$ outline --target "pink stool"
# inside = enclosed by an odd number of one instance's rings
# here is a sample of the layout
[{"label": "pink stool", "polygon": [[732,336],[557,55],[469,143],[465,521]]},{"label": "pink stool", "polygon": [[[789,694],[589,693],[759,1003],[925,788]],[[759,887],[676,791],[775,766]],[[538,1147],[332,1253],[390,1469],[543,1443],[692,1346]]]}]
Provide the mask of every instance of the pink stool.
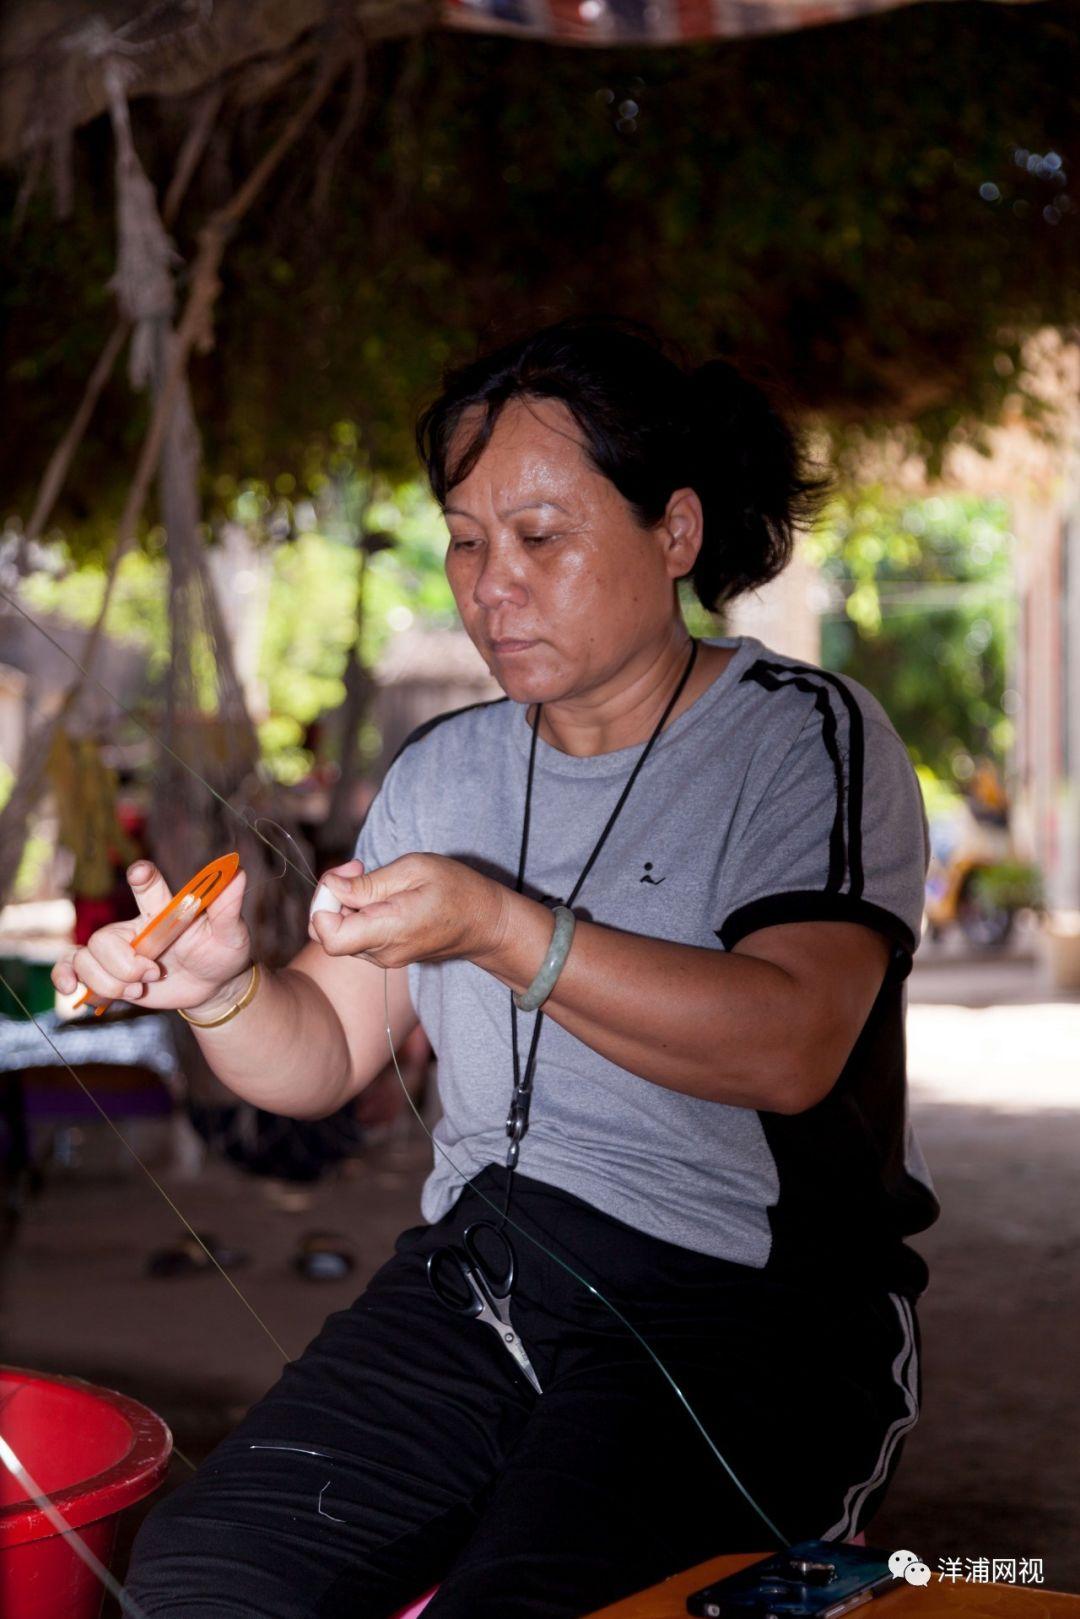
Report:
[{"label": "pink stool", "polygon": [[[420,1598],[406,1607],[399,1610],[391,1619],[416,1619],[421,1614],[437,1591],[438,1587],[434,1587]],[[861,1532],[850,1539],[849,1544],[862,1545],[866,1544],[865,1532]]]},{"label": "pink stool", "polygon": [[406,1607],[399,1610],[391,1619],[416,1619],[427,1606],[438,1588],[434,1587],[417,1600]]}]

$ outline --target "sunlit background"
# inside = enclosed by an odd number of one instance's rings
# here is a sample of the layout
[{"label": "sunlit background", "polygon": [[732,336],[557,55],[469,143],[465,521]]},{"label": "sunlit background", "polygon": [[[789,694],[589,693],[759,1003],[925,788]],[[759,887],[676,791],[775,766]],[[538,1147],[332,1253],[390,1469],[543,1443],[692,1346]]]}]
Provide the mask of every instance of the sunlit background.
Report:
[{"label": "sunlit background", "polygon": [[[276,1376],[281,1359],[132,1160],[139,1155],[291,1353],[352,1296],[415,1212],[430,1147],[390,1070],[344,1115],[300,1125],[235,1103],[175,1018],[128,1012],[77,1029],[53,994],[49,967],[102,924],[132,911],[124,867],[145,851],[177,882],[234,845],[252,874],[251,923],[260,960],[279,965],[302,943],[310,887],[302,873],[345,857],[391,757],[417,723],[497,691],[457,622],[443,572],[446,529],[419,476],[411,426],[446,365],[539,321],[594,308],[647,318],[692,362],[725,354],[771,391],[836,478],[835,493],[780,580],[715,620],[685,597],[696,634],[743,634],[862,682],[879,699],[908,747],[922,786],[933,843],[921,947],[907,989],[911,1114],[944,1205],[941,1222],[916,1240],[933,1274],[923,1307],[925,1408],[873,1537],[926,1558],[1042,1558],[1047,1586],[1080,1592],[1075,1164],[1080,1146],[1080,306],[1080,29],[1072,2],[831,5],[791,0],[449,0],[439,16],[408,4],[147,7],[125,0],[92,24],[77,0],[11,0],[0,44],[4,432],[0,450],[0,1167],[5,1360],[126,1390],[165,1415],[185,1456],[197,1462]],[[399,1054],[408,1089],[429,1125],[437,1108],[432,1053],[421,1035]],[[128,1141],[119,1141],[65,1066],[64,1054]]]}]

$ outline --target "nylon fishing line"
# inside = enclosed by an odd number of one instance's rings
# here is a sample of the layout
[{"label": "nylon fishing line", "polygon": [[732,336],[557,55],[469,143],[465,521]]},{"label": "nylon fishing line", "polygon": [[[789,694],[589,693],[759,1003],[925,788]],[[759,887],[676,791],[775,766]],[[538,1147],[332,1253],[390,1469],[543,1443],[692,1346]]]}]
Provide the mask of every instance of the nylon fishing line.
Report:
[{"label": "nylon fishing line", "polygon": [[[25,1491],[27,1496],[91,1572],[119,1604],[123,1613],[131,1615],[133,1619],[149,1619],[141,1607],[96,1555],[75,1528],[68,1524],[52,1500],[26,1468],[6,1438],[0,1433],[0,1461]],[[6,1410],[22,1392],[22,1388],[17,1388],[0,1403],[0,1412]]]},{"label": "nylon fishing line", "polygon": [[0,1434],[0,1460],[25,1491],[27,1496],[88,1568],[120,1605],[122,1612],[132,1615],[134,1619],[147,1619],[145,1612],[127,1592],[125,1588],[96,1556],[78,1532],[68,1524],[51,1500],[21,1462],[6,1439]]},{"label": "nylon fishing line", "polygon": [[[611,1313],[645,1351],[671,1389],[717,1461],[745,1500],[782,1546],[790,1543],[740,1480],[705,1427],[692,1404],[659,1355],[622,1311],[582,1274],[508,1214],[474,1184],[428,1128],[410,1094],[399,1066],[390,1024],[388,969],[383,968],[385,1025],[391,1061],[404,1096],[420,1127],[455,1175],[522,1237],[556,1264]],[[277,1338],[222,1266],[164,1188],[61,1052],[46,1030],[41,1027],[1,972],[0,980],[85,1095],[261,1328],[287,1364],[290,1358]]]},{"label": "nylon fishing line", "polygon": [[[75,667],[90,680],[152,741],[202,785],[233,816],[285,862],[285,870],[291,870],[315,890],[319,882],[291,833],[269,818],[240,811],[170,747],[28,613],[6,592],[0,589],[0,598],[6,601]],[[706,1444],[709,1451],[752,1510],[781,1545],[791,1544],[744,1485],[716,1444],[688,1398],[657,1352],[621,1310],[568,1262],[507,1215],[504,1221],[586,1290],[625,1328],[653,1362]],[[197,1233],[94,1096],[16,994],[14,999],[136,1162],[276,1348],[286,1363],[291,1359],[265,1322],[202,1242]],[[394,1047],[389,1013],[388,970],[384,968],[384,1003],[387,1037],[392,1065],[408,1105],[428,1139],[463,1184],[469,1187],[504,1220],[504,1211],[473,1184],[425,1124],[407,1088]],[[275,826],[294,844],[304,869],[294,863],[258,829],[261,823]],[[12,994],[11,987],[0,973],[0,981]]]},{"label": "nylon fishing line", "polygon": [[[253,817],[249,824],[252,832],[258,837],[262,837],[258,830],[260,824],[272,826],[291,842],[305,874],[313,886],[317,886],[318,879],[303,851],[302,847],[296,838],[280,823],[265,815]],[[290,864],[282,851],[278,851],[283,861],[283,870],[273,875],[283,879]],[[277,847],[265,838],[261,839],[271,848]],[[246,820],[246,811],[242,817]]]},{"label": "nylon fishing line", "polygon": [[157,746],[205,787],[208,793],[244,826],[284,860],[287,868],[295,870],[300,877],[306,874],[291,863],[274,844],[270,843],[257,829],[257,822],[265,817],[257,817],[252,821],[219,792],[187,761],[178,754],[117,697],[71,653],[58,642],[52,635],[7,592],[0,588],[0,599],[8,603],[21,617],[41,634],[66,660],[89,680]]},{"label": "nylon fishing line", "polygon": [[716,1460],[748,1504],[783,1547],[791,1544],[742,1483],[715,1443],[684,1392],[661,1358],[631,1321],[590,1281],[509,1215],[464,1173],[426,1125],[408,1090],[399,1066],[392,1036],[388,989],[388,970],[384,968],[384,1012],[391,1059],[401,1087],[413,1114],[437,1151],[462,1182],[498,1215],[501,1223],[509,1225],[534,1247],[544,1254],[582,1286],[616,1318],[646,1352],[674,1393]]},{"label": "nylon fishing line", "polygon": [[75,1081],[81,1091],[136,1163],[213,1265],[258,1324],[287,1364],[291,1359],[279,1341],[195,1230],[161,1183],[141,1158],[103,1106],[64,1056],[48,1032],[38,1022],[6,977],[0,971],[0,983],[51,1048],[57,1059]]}]

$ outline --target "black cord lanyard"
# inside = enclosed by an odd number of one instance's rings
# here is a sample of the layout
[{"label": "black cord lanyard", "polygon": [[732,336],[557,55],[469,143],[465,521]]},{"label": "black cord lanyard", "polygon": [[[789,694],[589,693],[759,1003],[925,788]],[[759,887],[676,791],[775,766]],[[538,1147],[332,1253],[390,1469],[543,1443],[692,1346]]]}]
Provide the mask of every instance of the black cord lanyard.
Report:
[{"label": "black cord lanyard", "polygon": [[[508,1173],[503,1220],[508,1214],[513,1173],[518,1163],[521,1141],[528,1127],[538,1042],[544,1018],[543,1011],[537,1011],[523,1077],[520,1065],[516,1006],[511,995],[511,1039],[514,1074],[514,1088],[506,1128],[510,1141],[506,1161]],[[691,651],[686,667],[662,714],[636,762],[626,783],[565,904],[568,908],[572,906],[610,834],[649,755],[687,683],[697,658],[699,642],[691,637]],[[535,761],[542,706],[537,703],[533,721],[518,869],[515,890],[520,893],[523,889],[528,846]]]}]

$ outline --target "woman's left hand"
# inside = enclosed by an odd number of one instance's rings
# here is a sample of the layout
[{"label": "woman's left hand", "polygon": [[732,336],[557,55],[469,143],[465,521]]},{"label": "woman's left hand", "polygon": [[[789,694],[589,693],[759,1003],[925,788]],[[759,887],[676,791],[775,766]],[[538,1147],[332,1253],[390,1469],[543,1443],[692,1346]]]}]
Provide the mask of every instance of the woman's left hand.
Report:
[{"label": "woman's left hand", "polygon": [[457,860],[436,854],[416,853],[401,857],[367,874],[360,861],[352,860],[322,876],[321,883],[343,903],[341,914],[318,910],[309,921],[309,935],[332,956],[360,955],[382,967],[397,968],[417,962],[464,958],[476,961],[496,948],[502,931],[506,888]]}]

